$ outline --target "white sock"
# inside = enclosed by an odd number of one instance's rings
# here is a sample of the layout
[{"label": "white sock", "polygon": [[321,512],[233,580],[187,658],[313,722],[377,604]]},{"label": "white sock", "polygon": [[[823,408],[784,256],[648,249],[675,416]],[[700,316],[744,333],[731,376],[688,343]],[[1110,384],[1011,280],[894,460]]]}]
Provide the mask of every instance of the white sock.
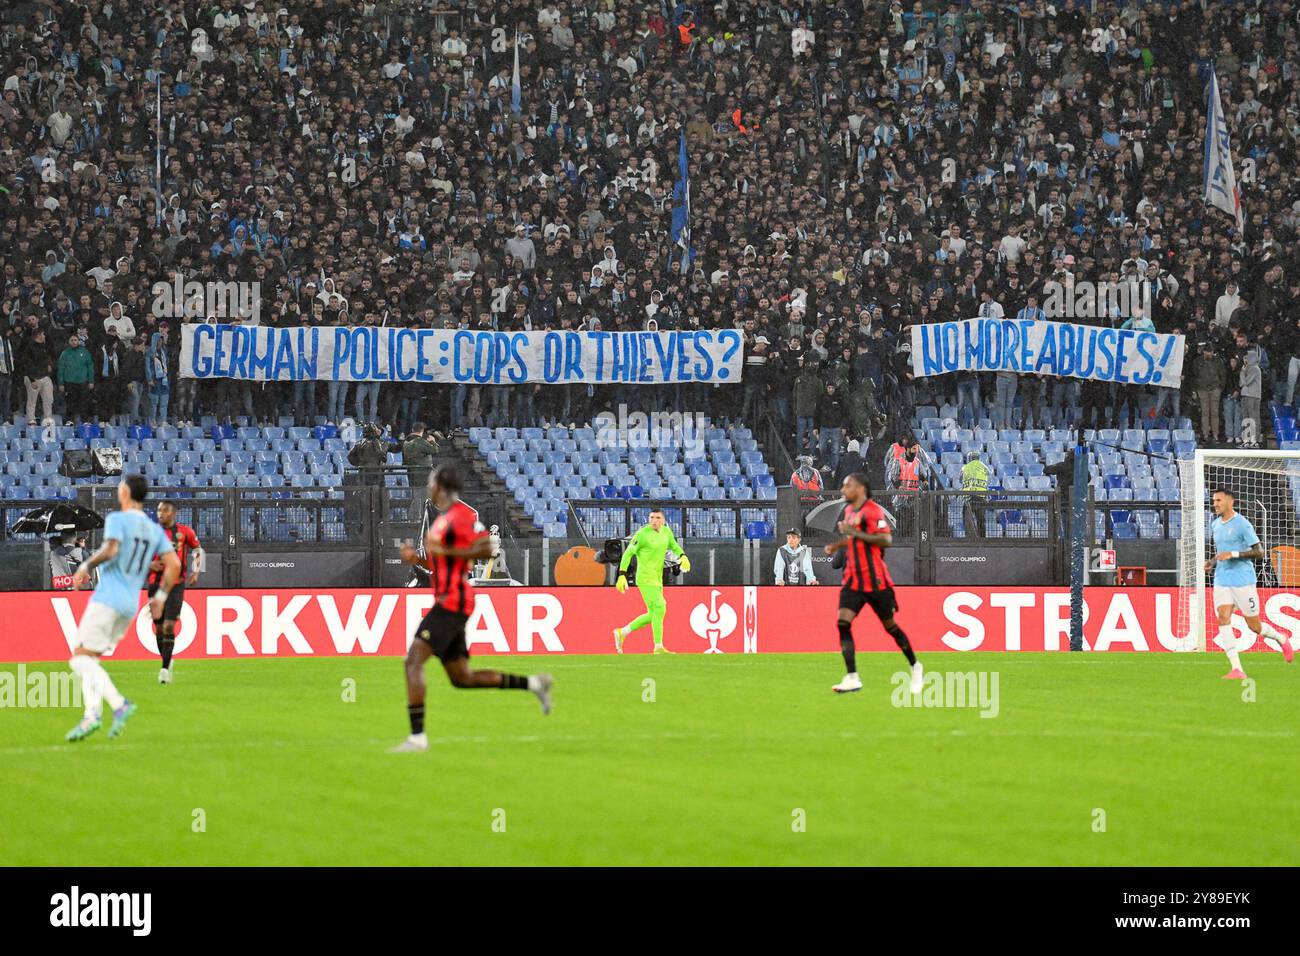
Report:
[{"label": "white sock", "polygon": [[69,662],[71,669],[80,677],[84,708],[84,716],[88,718],[97,718],[101,713],[102,696],[96,685],[94,670],[95,661],[92,657],[85,655],[74,655]]},{"label": "white sock", "polygon": [[123,706],[125,699],[116,688],[113,682],[99,660],[93,659],[97,689],[112,711],[116,711]]},{"label": "white sock", "polygon": [[411,742],[421,744],[427,744],[427,737],[426,733],[422,732],[418,734],[410,734],[408,738]]},{"label": "white sock", "polygon": [[1280,642],[1284,639],[1266,622],[1261,620],[1260,625],[1260,635],[1262,636],[1271,637]]},{"label": "white sock", "polygon": [[1237,639],[1231,625],[1220,625],[1218,638],[1217,642],[1224,651],[1228,658],[1232,669],[1237,669],[1241,668],[1239,653],[1237,649]]},{"label": "white sock", "polygon": [[537,693],[541,688],[541,683],[537,675],[529,675],[527,678],[527,689],[531,692]]}]

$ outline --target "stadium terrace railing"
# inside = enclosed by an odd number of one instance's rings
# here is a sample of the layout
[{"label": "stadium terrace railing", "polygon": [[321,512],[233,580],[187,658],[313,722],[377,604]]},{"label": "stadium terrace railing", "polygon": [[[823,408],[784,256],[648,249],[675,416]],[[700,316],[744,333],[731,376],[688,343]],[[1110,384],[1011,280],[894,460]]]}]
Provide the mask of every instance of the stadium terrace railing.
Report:
[{"label": "stadium terrace railing", "polygon": [[647,522],[650,510],[662,510],[668,523],[683,541],[700,539],[730,541],[770,537],[775,533],[778,508],[775,501],[685,501],[677,499],[640,499],[572,499],[567,502],[567,521],[570,538],[580,537],[598,543],[610,538],[626,538]]},{"label": "stadium terrace railing", "polygon": [[765,410],[762,421],[763,444],[766,452],[765,457],[773,467],[776,474],[793,474],[796,464],[786,444],[786,429],[778,423],[769,410]]},{"label": "stadium terrace railing", "polygon": [[[1060,533],[1059,498],[1056,492],[995,492],[982,499],[954,491],[904,491],[889,488],[874,495],[894,523],[893,544],[889,552],[890,572],[897,584],[1063,585],[1068,569],[1064,536]],[[838,491],[811,492],[786,487],[778,490],[780,531],[793,527],[803,531],[803,542],[820,552],[821,546],[839,537],[834,530],[843,506]],[[773,551],[784,541],[774,542]]]},{"label": "stadium terrace railing", "polygon": [[[180,521],[195,528],[209,556],[201,587],[402,586],[412,582],[411,570],[397,558],[401,542],[418,539],[425,512],[410,488],[358,484],[329,489],[156,488],[153,500],[172,499]],[[511,493],[485,489],[465,493],[487,526],[498,526],[511,580],[532,585],[556,584],[555,567],[578,546],[600,552],[607,538],[625,538],[646,520],[650,507],[661,506],[692,557],[696,584],[770,584],[772,564],[789,528],[798,528],[811,552],[817,577],[823,584],[837,584],[840,575],[821,550],[832,539],[842,506],[837,492],[812,493],[787,487],[778,489],[775,501],[585,500],[569,501],[569,537],[549,540],[519,536],[503,519],[516,504]],[[894,545],[888,556],[891,573],[898,584],[952,584],[1061,585],[1068,581],[1068,542],[1057,493],[995,494],[974,503],[958,492],[886,492],[876,498],[895,521]],[[1176,564],[1179,506],[1174,502],[1100,502],[1088,500],[1089,545],[1115,550],[1118,565],[1144,567],[1150,585],[1169,584]],[[49,548],[39,535],[14,535],[10,529],[19,516],[52,501],[0,500],[0,590],[49,587]],[[116,507],[113,485],[79,486],[76,501],[102,514]],[[1093,584],[1116,583],[1113,574],[1094,571],[1088,577]],[[92,549],[100,542],[97,532],[85,536]]]},{"label": "stadium terrace railing", "polygon": [[[208,556],[200,587],[362,587],[406,584],[410,570],[396,556],[401,542],[418,538],[423,517],[423,500],[413,508],[410,489],[358,484],[332,488],[221,488],[155,487],[146,508],[152,514],[155,503],[165,499],[176,503],[178,521],[194,528]],[[48,555],[38,562],[31,555],[46,555],[46,542],[38,535],[16,535],[10,530],[19,517],[34,509],[60,500],[0,499],[0,548],[24,570],[0,576],[0,589],[43,588],[50,584]],[[77,486],[75,502],[102,515],[117,508],[115,484]],[[471,502],[486,520],[506,513],[508,493],[478,490]],[[82,536],[91,550],[99,545],[101,532],[95,530]],[[513,543],[514,537],[507,529],[502,540]]]},{"label": "stadium terrace railing", "polygon": [[[1147,585],[1177,585],[1178,544],[1181,526],[1181,504],[1177,501],[1098,501],[1091,493],[1088,500],[1088,524],[1092,546],[1115,551],[1117,568],[1141,568],[1146,572]],[[1101,571],[1090,569],[1085,576],[1088,584],[1120,584],[1119,571]],[[1272,574],[1269,562],[1262,562],[1259,569],[1266,577]]]}]

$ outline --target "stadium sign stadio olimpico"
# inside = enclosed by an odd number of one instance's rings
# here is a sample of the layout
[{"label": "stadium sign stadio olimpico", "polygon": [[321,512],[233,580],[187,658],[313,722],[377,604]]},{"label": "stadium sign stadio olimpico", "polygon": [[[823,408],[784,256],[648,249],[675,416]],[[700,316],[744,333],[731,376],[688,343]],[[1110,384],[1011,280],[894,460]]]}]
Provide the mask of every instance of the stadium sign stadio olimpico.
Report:
[{"label": "stadium sign stadio olimpico", "polygon": [[[177,655],[188,659],[314,656],[396,656],[404,654],[418,622],[433,604],[432,594],[408,589],[249,590],[191,590],[186,593],[175,648]],[[836,649],[837,587],[808,587],[793,598],[789,587],[671,587],[665,631],[667,647],[680,653],[830,652]],[[900,615],[917,651],[1063,651],[1069,649],[1069,589],[899,587]],[[628,602],[612,588],[487,588],[478,593],[466,640],[475,654],[585,654],[614,652],[608,631],[627,616]],[[1086,589],[1085,650],[1142,652],[1174,650],[1175,589],[1097,588]],[[88,593],[6,592],[0,594],[0,614],[26,626],[7,629],[0,639],[0,662],[28,662],[66,660]],[[1263,590],[1263,616],[1292,640],[1300,639],[1300,595],[1290,591]],[[150,617],[144,608],[112,656],[116,659],[149,659],[157,653]],[[856,624],[860,650],[895,651],[894,644],[866,615]],[[1244,624],[1236,617],[1234,627],[1244,636]]]}]

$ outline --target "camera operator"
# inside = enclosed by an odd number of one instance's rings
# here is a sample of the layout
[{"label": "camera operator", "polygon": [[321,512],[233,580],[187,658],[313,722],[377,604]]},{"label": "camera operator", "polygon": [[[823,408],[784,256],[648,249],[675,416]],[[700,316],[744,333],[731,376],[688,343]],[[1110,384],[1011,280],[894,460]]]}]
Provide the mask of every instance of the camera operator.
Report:
[{"label": "camera operator", "polygon": [[429,433],[424,422],[416,422],[402,444],[402,462],[407,471],[408,483],[411,493],[410,520],[419,521],[423,513],[429,477],[432,471],[434,458],[438,451],[437,436]]},{"label": "camera operator", "polygon": [[348,462],[361,471],[361,484],[367,486],[382,486],[382,470],[387,462],[387,444],[383,438],[383,432],[380,426],[374,423],[370,423],[364,426],[362,438],[348,453]]}]

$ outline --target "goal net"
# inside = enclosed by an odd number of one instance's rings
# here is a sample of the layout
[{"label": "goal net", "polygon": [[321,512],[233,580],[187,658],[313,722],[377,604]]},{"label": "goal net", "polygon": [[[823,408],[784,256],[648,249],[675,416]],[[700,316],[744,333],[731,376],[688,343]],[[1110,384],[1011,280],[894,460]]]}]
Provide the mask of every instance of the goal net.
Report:
[{"label": "goal net", "polygon": [[1300,588],[1300,451],[1238,451],[1201,449],[1179,463],[1181,501],[1175,630],[1180,650],[1205,650],[1208,631],[1218,628],[1212,602],[1212,573],[1203,568],[1214,555],[1211,498],[1214,489],[1224,487],[1235,496],[1235,510],[1250,520],[1263,546],[1266,558],[1255,566],[1259,588]]}]

